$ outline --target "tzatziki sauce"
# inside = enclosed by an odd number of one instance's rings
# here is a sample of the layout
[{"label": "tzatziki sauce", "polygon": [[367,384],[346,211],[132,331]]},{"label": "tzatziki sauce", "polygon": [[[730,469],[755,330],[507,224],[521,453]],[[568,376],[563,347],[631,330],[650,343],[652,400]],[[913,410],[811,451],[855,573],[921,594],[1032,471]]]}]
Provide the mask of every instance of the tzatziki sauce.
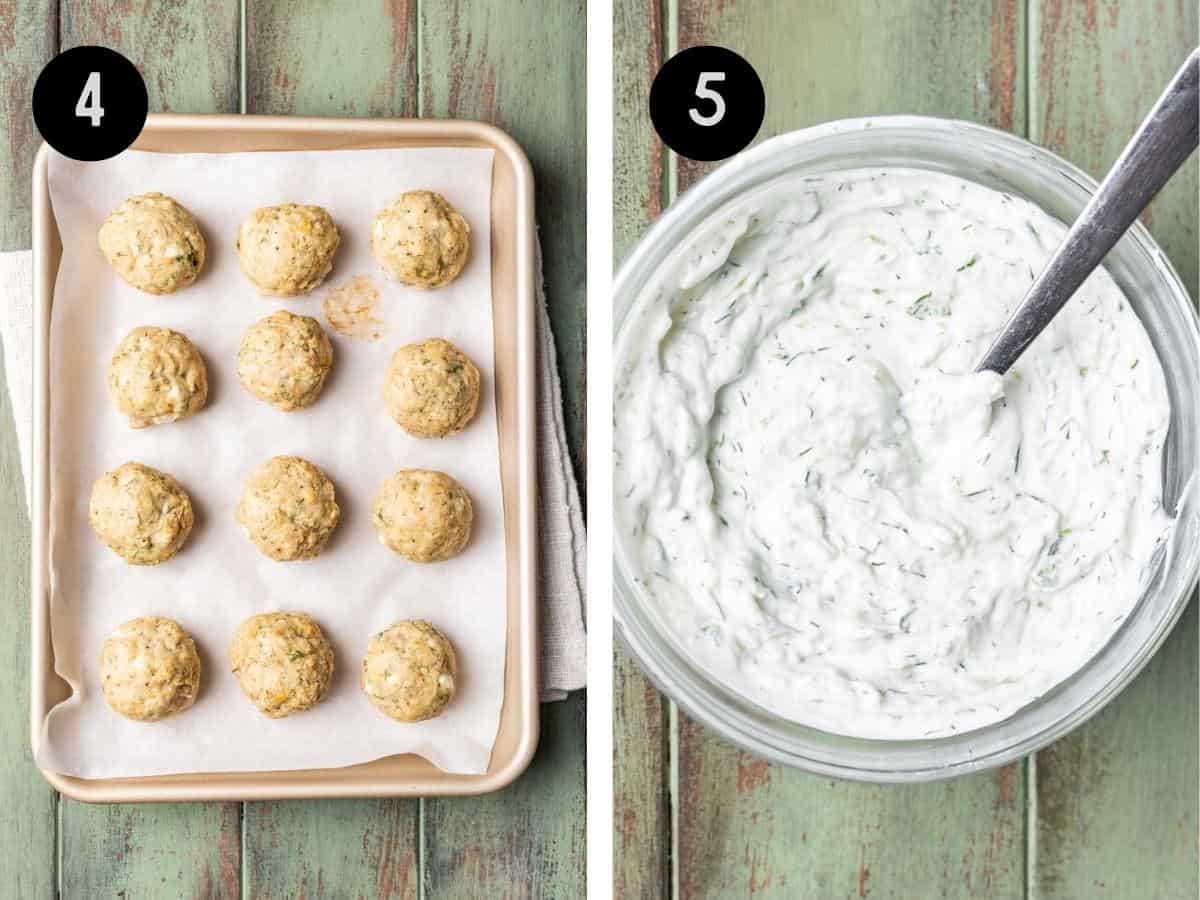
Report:
[{"label": "tzatziki sauce", "polygon": [[1133,608],[1172,519],[1162,510],[1163,452],[1171,414],[1162,368],[1142,324],[1109,273],[1098,269],[1005,376],[972,370],[1063,237],[1066,228],[1030,202],[948,175],[910,168],[799,176],[748,196],[701,229],[641,294],[618,336],[615,379],[614,496],[618,553],[640,602],[650,605],[688,655],[716,680],[779,716],[841,735],[903,740],[945,736],[1005,719],[1075,672],[1106,643]]}]

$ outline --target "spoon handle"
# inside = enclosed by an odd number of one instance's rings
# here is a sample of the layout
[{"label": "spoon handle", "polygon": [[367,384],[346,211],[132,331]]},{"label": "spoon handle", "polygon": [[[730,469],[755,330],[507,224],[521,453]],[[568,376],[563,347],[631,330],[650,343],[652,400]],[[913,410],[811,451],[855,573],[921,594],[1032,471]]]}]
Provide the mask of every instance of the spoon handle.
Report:
[{"label": "spoon handle", "polygon": [[1064,241],[1029,290],[979,364],[976,371],[990,370],[1004,375],[1096,267],[1182,163],[1197,147],[1200,133],[1200,49],[1193,51],[1122,153],[1084,210],[1073,224]]}]

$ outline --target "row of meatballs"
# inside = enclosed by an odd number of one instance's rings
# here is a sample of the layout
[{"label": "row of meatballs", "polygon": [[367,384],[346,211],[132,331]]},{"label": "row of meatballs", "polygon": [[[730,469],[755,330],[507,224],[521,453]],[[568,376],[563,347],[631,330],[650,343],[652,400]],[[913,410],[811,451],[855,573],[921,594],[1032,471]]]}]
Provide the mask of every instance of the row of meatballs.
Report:
[{"label": "row of meatballs", "polygon": [[[275,456],[254,470],[247,479],[234,514],[246,535],[263,555],[280,562],[310,559],[321,554],[342,517],[333,483],[319,467],[297,456]],[[173,476],[138,462],[128,462],[94,481],[89,502],[89,524],[98,537],[129,565],[155,566],[173,557],[184,545],[194,526],[194,510],[188,493]],[[385,481],[375,497],[371,516],[381,543],[410,561],[425,563],[443,561],[458,555],[469,543],[474,516],[471,499],[460,483],[442,471],[404,468]]]},{"label": "row of meatballs", "polygon": [[[186,419],[203,409],[208,399],[208,375],[204,359],[189,338],[180,332],[156,326],[140,326],[131,330],[119,343],[108,366],[107,385],[112,402],[134,429]],[[422,438],[440,438],[459,432],[474,418],[479,404],[481,377],[472,360],[452,343],[439,337],[402,346],[394,352],[384,379],[383,400],[393,419],[408,433]],[[236,374],[241,385],[253,396],[287,413],[316,403],[333,364],[333,347],[317,319],[280,310],[251,325],[244,336],[237,355]]]},{"label": "row of meatballs", "polygon": [[[114,270],[133,288],[155,295],[170,294],[194,282],[205,264],[207,246],[197,218],[174,198],[154,191],[126,199],[103,223],[98,234],[99,247]],[[235,245],[242,271],[262,295],[289,297],[309,293],[331,272],[341,236],[332,216],[321,206],[288,203],[256,209],[239,226]],[[443,196],[433,191],[416,190],[403,193],[375,216],[369,236],[373,255],[386,275],[409,286],[425,289],[442,287],[458,277],[467,262],[471,231],[466,221]]]},{"label": "row of meatballs", "polygon": [[[266,716],[279,719],[318,705],[328,692],[335,668],[333,647],[315,620],[305,613],[279,611],[252,616],[238,627],[229,650],[229,665],[247,699]],[[147,615],[121,624],[103,643],[99,659],[100,688],[109,707],[128,719],[145,722],[157,721],[187,709],[195,702],[200,690],[201,664],[194,639],[173,619]],[[454,698],[458,663],[449,639],[426,620],[401,620],[371,637],[361,663],[360,686],[374,706],[397,722],[418,722],[438,716]]]}]

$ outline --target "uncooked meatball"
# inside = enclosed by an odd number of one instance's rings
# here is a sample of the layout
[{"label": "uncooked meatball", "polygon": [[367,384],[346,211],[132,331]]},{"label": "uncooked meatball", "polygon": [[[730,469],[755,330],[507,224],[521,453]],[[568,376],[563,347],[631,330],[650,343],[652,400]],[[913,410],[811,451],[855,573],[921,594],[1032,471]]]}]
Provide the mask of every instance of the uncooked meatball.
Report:
[{"label": "uncooked meatball", "polygon": [[402,620],[372,637],[362,664],[361,687],[373,704],[391,718],[404,722],[418,722],[435,717],[443,711],[455,695],[457,667],[455,651],[446,636],[428,622],[419,620]]},{"label": "uncooked meatball", "polygon": [[99,246],[113,269],[128,283],[139,290],[156,295],[172,293],[192,283],[204,265],[206,245],[196,218],[173,198],[156,191],[129,198],[110,214],[99,230]]},{"label": "uncooked meatball", "polygon": [[170,475],[136,462],[128,462],[94,481],[89,504],[89,524],[106,545],[131,565],[156,565],[174,556],[189,536],[194,523],[194,514],[189,496],[180,484]]},{"label": "uncooked meatball", "polygon": [[438,193],[425,190],[405,192],[377,214],[371,233],[371,246],[375,258],[389,276],[407,285],[419,288],[435,288],[444,286],[458,277],[465,265],[469,249],[469,226],[459,213]]},{"label": "uncooked meatball", "polygon": [[108,387],[110,396],[120,412],[126,416],[131,427],[138,428],[171,422],[186,418],[203,408],[207,399],[208,387],[206,366],[197,349],[185,335],[169,329],[142,325],[130,331],[119,344],[111,360],[108,372]]},{"label": "uncooked meatball", "polygon": [[243,272],[262,294],[283,297],[290,297],[310,292],[321,283],[331,270],[334,256],[340,244],[340,234],[330,214],[320,206],[286,203],[254,210],[239,226],[236,247]]},{"label": "uncooked meatball", "polygon": [[263,554],[277,561],[293,561],[315,557],[323,550],[340,519],[340,510],[336,501],[334,485],[319,468],[306,460],[292,456],[275,456],[259,467],[247,479],[235,516],[250,539]]},{"label": "uncooked meatball", "polygon": [[480,393],[480,372],[471,360],[449,341],[438,338],[403,346],[395,352],[386,375],[383,398],[393,419],[409,433],[419,437],[435,438],[444,437],[462,430],[476,414]]},{"label": "uncooked meatball", "polygon": [[334,656],[331,645],[317,623],[307,614],[290,612],[274,612],[256,615],[244,621],[236,632],[230,648],[230,664],[244,694],[265,716],[280,718],[312,708],[325,697],[333,678]]},{"label": "uncooked meatball", "polygon": [[440,471],[411,469],[400,471],[386,481],[375,498],[373,509],[373,521],[382,543],[398,554],[416,562],[431,562],[447,560],[461,552],[469,541],[473,519],[473,508],[469,495],[455,479]]},{"label": "uncooked meatball", "polygon": [[138,721],[156,721],[191,707],[199,692],[201,666],[194,641],[177,622],[164,617],[147,616],[124,622],[102,644],[99,661],[99,671],[103,695],[109,706],[123,717]]},{"label": "uncooked meatball", "polygon": [[316,319],[281,310],[253,324],[242,339],[237,359],[237,375],[244,388],[254,396],[286,412],[309,406],[318,399],[333,362],[333,349],[328,337]]}]

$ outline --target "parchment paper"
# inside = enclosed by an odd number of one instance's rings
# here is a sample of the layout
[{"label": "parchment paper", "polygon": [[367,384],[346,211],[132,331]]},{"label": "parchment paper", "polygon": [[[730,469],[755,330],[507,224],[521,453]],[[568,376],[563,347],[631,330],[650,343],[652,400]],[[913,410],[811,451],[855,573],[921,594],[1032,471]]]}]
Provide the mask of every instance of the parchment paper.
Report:
[{"label": "parchment paper", "polygon": [[[505,653],[505,561],[494,388],[489,230],[492,150],[447,148],[215,154],[166,154],[128,151],[104,163],[80,163],[54,154],[49,161],[50,193],[64,248],[54,295],[51,330],[51,624],[57,672],[75,689],[72,697],[48,712],[38,763],[60,773],[91,777],[346,766],[401,752],[416,752],[447,772],[486,772],[502,705]],[[328,697],[314,709],[279,720],[265,718],[244,698],[227,662],[228,642],[244,617],[274,609],[302,610],[315,616],[334,645],[338,670]],[[99,690],[96,663],[101,642],[119,623],[149,613],[175,618],[196,638],[203,664],[202,694],[190,710],[157,723],[131,723],[109,710]],[[310,561],[275,563],[257,552],[233,517],[245,475],[276,454],[297,454],[319,465],[335,483],[342,520],[324,555]],[[132,459],[177,476],[194,501],[198,523],[180,554],[157,567],[129,567],[92,533],[86,518],[91,484],[98,476]],[[111,270],[97,246],[97,232],[106,215],[128,196],[153,190],[171,195],[198,216],[208,244],[207,263],[197,282],[173,295],[154,297],[130,288]],[[107,397],[106,366],[120,338],[138,324],[170,327],[188,335],[205,358],[211,383],[207,408],[186,421],[131,430]],[[448,634],[460,658],[459,695],[442,717],[419,724],[396,723],[375,709],[358,688],[358,668],[370,636],[398,618],[425,617]],[[240,272],[234,244],[238,222],[256,207],[291,201],[328,208],[343,236],[333,272],[313,294],[290,300],[261,297]],[[382,382],[391,353],[401,344],[436,336],[453,341],[476,362],[484,378],[479,414],[462,434],[440,440],[413,439],[391,421],[381,399]],[[384,278],[370,254],[369,229],[375,213],[402,191],[418,187],[441,191],[472,225],[472,252],[462,277],[438,291],[416,291]],[[475,530],[466,552],[448,562],[423,565],[406,561],[379,543],[370,519],[373,495],[394,470],[413,467],[442,469],[464,484],[475,504]],[[250,396],[235,378],[236,353],[246,327],[280,308],[321,319],[334,343],[335,362],[322,397],[308,409],[284,414]],[[369,273],[381,291],[381,340],[345,338],[328,328],[321,311],[326,291]]]}]

